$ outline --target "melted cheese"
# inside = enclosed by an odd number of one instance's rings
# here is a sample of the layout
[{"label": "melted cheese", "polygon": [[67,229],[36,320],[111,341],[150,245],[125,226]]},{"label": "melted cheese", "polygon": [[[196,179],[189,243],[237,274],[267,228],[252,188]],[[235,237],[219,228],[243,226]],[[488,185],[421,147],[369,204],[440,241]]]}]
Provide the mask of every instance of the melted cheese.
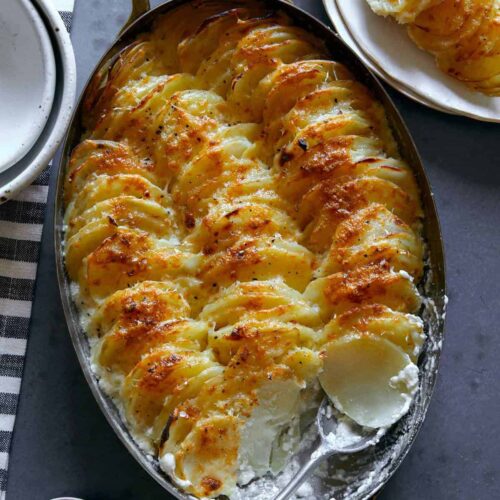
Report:
[{"label": "melted cheese", "polygon": [[[421,320],[414,316],[421,302],[414,282],[422,276],[423,248],[420,231],[422,213],[417,186],[410,168],[400,159],[383,108],[343,65],[329,60],[322,43],[281,16],[252,8],[225,11],[213,1],[202,10],[183,7],[156,22],[152,30],[122,52],[113,67],[94,84],[86,98],[85,138],[73,153],[66,174],[66,265],[70,277],[80,285],[81,308],[89,315],[88,332],[93,340],[92,363],[104,389],[119,402],[133,435],[159,458],[160,465],[178,485],[197,497],[230,496],[235,487],[269,471],[278,472],[298,439],[298,421],[320,375],[336,401],[343,399],[325,353],[361,359],[365,336],[372,351],[387,353],[396,369],[417,358],[423,339]],[[380,389],[391,409],[401,398],[386,388]],[[294,443],[282,446],[287,435]]]}]

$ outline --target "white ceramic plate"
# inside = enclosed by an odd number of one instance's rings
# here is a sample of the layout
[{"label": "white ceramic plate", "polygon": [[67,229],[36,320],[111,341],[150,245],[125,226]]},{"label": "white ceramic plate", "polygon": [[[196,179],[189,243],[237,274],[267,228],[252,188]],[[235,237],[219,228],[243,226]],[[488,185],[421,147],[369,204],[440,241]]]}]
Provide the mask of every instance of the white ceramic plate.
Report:
[{"label": "white ceramic plate", "polygon": [[[76,91],[76,68],[73,50],[69,36],[60,15],[54,7],[51,0],[32,0],[32,4],[36,5],[47,31],[50,35],[55,60],[56,70],[54,101],[44,128],[33,146],[24,157],[8,169],[0,173],[0,204],[15,196],[19,191],[33,182],[36,177],[44,170],[55,153],[63,137],[72,115]],[[0,11],[3,11],[4,0],[0,0]]]},{"label": "white ceramic plate", "polygon": [[10,167],[28,153],[40,135],[47,121],[54,99],[56,72],[55,60],[51,41],[41,17],[29,0],[2,0],[0,12],[0,172]]},{"label": "white ceramic plate", "polygon": [[432,56],[420,50],[409,38],[404,27],[391,19],[378,16],[373,13],[365,0],[324,0],[325,7],[340,36],[354,49],[371,69],[395,88],[425,105],[447,112],[485,121],[500,122],[500,98],[485,96],[479,93],[470,91],[464,84],[448,76],[437,67]]}]

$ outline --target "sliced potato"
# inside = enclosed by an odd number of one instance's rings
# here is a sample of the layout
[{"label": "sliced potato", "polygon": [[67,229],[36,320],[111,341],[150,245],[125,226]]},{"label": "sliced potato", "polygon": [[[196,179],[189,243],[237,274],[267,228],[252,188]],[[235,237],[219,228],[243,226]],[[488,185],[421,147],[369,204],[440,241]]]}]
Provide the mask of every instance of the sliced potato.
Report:
[{"label": "sliced potato", "polygon": [[311,282],[304,293],[304,298],[319,305],[323,319],[329,320],[333,314],[338,314],[362,304],[381,304],[402,312],[416,312],[421,304],[421,298],[410,276],[403,272],[393,272],[385,265],[371,265],[361,267],[345,272],[336,273],[324,278],[319,278]]},{"label": "sliced potato", "polygon": [[422,319],[417,316],[396,311],[380,304],[371,304],[356,307],[334,317],[325,327],[324,336],[327,341],[354,334],[368,334],[387,339],[402,348],[414,363],[419,355],[425,338]]},{"label": "sliced potato", "polygon": [[415,226],[418,219],[419,210],[416,202],[411,197],[395,184],[387,180],[375,177],[362,176],[354,178],[328,178],[317,184],[306,193],[302,199],[298,211],[299,221],[304,229],[303,238],[309,248],[319,251],[324,251],[330,246],[336,230],[340,223],[355,215],[356,211],[374,203],[383,205],[389,210],[411,226]]},{"label": "sliced potato", "polygon": [[491,6],[491,2],[480,0],[442,0],[442,1],[423,11],[408,28],[408,34],[419,47],[435,54],[454,48],[463,40],[473,36],[480,26],[484,17],[488,15]]},{"label": "sliced potato", "polygon": [[[202,498],[217,496],[231,493],[236,486],[240,440],[240,426],[237,416],[217,414],[206,417],[196,422],[175,452],[165,451],[160,452],[159,460],[160,466],[173,480],[188,492]],[[171,427],[180,427],[178,424]]]},{"label": "sliced potato", "polygon": [[277,236],[270,238],[262,238],[258,240],[244,239],[226,250],[209,257],[203,263],[197,276],[204,281],[206,287],[216,293],[220,287],[226,287],[236,281],[268,280],[273,278],[282,277],[287,285],[300,291],[304,289],[311,279],[314,265],[314,256],[304,247],[294,242],[281,239]]},{"label": "sliced potato", "polygon": [[153,349],[162,346],[169,346],[182,350],[203,350],[206,345],[208,328],[207,323],[184,319],[173,319],[156,325],[134,324],[127,328],[116,328],[106,334],[96,351],[95,360],[105,369],[126,374],[140,361],[141,357]]},{"label": "sliced potato", "polygon": [[77,193],[75,199],[69,204],[65,214],[65,223],[68,224],[68,222],[100,202],[121,196],[133,196],[137,198],[153,201],[168,209],[170,206],[168,198],[164,192],[144,177],[136,174],[117,174],[115,175],[98,175],[85,185],[83,189]]},{"label": "sliced potato", "polygon": [[[355,124],[356,121],[366,123],[370,130],[356,132],[352,127],[348,133],[364,135],[369,135],[370,131],[382,139],[383,147],[387,154],[398,156],[397,147],[388,124],[384,109],[373,97],[364,86],[351,80],[342,81],[325,82],[323,87],[313,91],[295,103],[288,113],[267,126],[268,140],[277,150],[291,142],[293,138],[299,135],[301,139],[299,146],[303,149],[313,146],[317,135],[319,122],[324,124],[326,132],[331,135],[331,123],[326,127],[327,122],[332,122],[342,132],[349,123]],[[286,154],[294,154],[288,150]]]},{"label": "sliced potato", "polygon": [[[279,173],[277,189],[281,195],[294,203],[298,202],[307,191],[318,182],[335,174],[339,170],[343,171],[355,168],[357,164],[371,158],[383,156],[380,141],[370,137],[364,137],[356,135],[342,135],[322,138],[313,146],[309,146],[297,156],[290,156],[280,153],[275,156],[274,167]],[[300,137],[296,142],[300,147]]]},{"label": "sliced potato", "polygon": [[[116,230],[110,236],[103,240],[85,257],[78,273],[78,279],[81,291],[98,302],[118,290],[129,287],[141,281],[149,280],[153,281],[164,280],[169,280],[179,276],[188,276],[194,274],[199,262],[199,256],[181,250],[167,241],[154,239],[146,233],[124,228],[113,228]],[[77,257],[82,257],[84,252],[75,252],[72,256],[72,260],[68,260],[70,253],[68,247],[67,261],[68,271],[70,262],[74,262]]]},{"label": "sliced potato", "polygon": [[163,177],[151,162],[141,161],[135,156],[129,147],[121,143],[110,141],[85,140],[73,150],[65,182],[64,192],[66,203],[83,190],[88,180],[95,176],[101,175],[130,174],[142,176],[154,184],[163,187]]},{"label": "sliced potato", "polygon": [[200,314],[200,318],[215,323],[216,328],[232,325],[243,319],[268,320],[275,320],[285,322],[294,322],[308,326],[317,326],[321,321],[317,310],[313,305],[304,300],[303,296],[294,289],[288,286],[280,280],[263,281],[238,282],[223,290],[210,302],[206,304]]},{"label": "sliced potato", "polygon": [[238,184],[249,178],[258,178],[266,174],[267,168],[263,163],[252,158],[251,151],[255,144],[252,137],[259,132],[259,127],[250,125],[245,127],[239,126],[230,128],[218,136],[218,141],[213,145],[201,151],[199,155],[191,162],[184,166],[172,187],[172,193],[175,203],[185,206],[191,217],[205,214],[207,208],[206,199],[211,200],[215,193],[230,185]]},{"label": "sliced potato", "polygon": [[353,335],[339,338],[325,345],[323,364],[323,370],[318,377],[323,388],[336,407],[360,425],[374,428],[387,427],[395,423],[408,411],[414,394],[418,385],[418,368],[401,348],[382,338],[369,335]]},{"label": "sliced potato", "polygon": [[373,136],[373,127],[368,119],[360,113],[353,111],[340,114],[334,109],[330,109],[328,113],[311,114],[308,118],[308,122],[302,127],[298,123],[298,127],[294,121],[291,122],[292,126],[284,126],[283,133],[279,141],[275,143],[275,149],[277,153],[275,159],[280,165],[292,159],[299,159],[304,156],[309,148],[314,150],[315,146],[325,143],[333,143],[336,138],[342,138],[348,136],[353,136],[368,137],[373,139],[383,150],[383,144],[378,137]]},{"label": "sliced potato", "polygon": [[187,239],[197,251],[201,251],[206,255],[210,255],[218,251],[223,250],[237,243],[239,239],[246,237],[257,238],[267,236],[280,235],[285,238],[298,239],[298,230],[293,220],[283,211],[276,208],[257,203],[239,204],[234,203],[230,204],[221,203],[220,205],[215,205]]},{"label": "sliced potato", "polygon": [[371,8],[376,14],[384,16],[392,16],[400,23],[404,24],[413,22],[420,13],[426,9],[431,7],[436,4],[439,4],[442,0],[372,0],[367,0]]},{"label": "sliced potato", "polygon": [[333,61],[323,60],[303,60],[291,64],[281,65],[273,72],[260,82],[257,93],[265,97],[263,113],[263,120],[269,135],[269,142],[273,141],[277,134],[283,117],[301,100],[309,100],[312,92],[322,88],[331,81],[352,79],[352,76],[345,66]]},{"label": "sliced potato", "polygon": [[341,270],[354,269],[358,267],[373,264],[387,265],[397,271],[404,271],[418,280],[423,272],[423,245],[420,237],[407,225],[403,221],[382,205],[373,203],[360,210],[342,222],[336,230],[333,243],[328,256],[322,268],[322,274],[328,274]]},{"label": "sliced potato", "polygon": [[227,93],[228,102],[236,108],[242,120],[255,122],[260,121],[264,100],[259,90],[259,83],[271,73],[282,65],[321,55],[322,49],[316,41],[304,31],[299,28],[291,26],[272,24],[268,22],[248,31],[239,41],[231,58],[231,71],[232,81]]},{"label": "sliced potato", "polygon": [[[169,458],[170,465],[175,467],[175,473],[182,482],[188,480],[194,484],[192,491],[198,494],[206,494],[205,490],[200,490],[200,477],[206,477],[205,471],[211,470],[210,475],[222,482],[220,486],[227,484],[234,487],[239,467],[241,473],[238,482],[245,483],[252,479],[248,472],[252,469],[261,475],[271,469],[271,453],[274,445],[281,433],[293,426],[300,399],[302,386],[295,381],[290,371],[283,367],[255,366],[255,370],[242,369],[241,365],[252,362],[249,357],[242,356],[239,363],[226,368],[224,375],[216,378],[206,384],[195,398],[177,407],[173,414],[169,428],[168,438],[159,451],[163,458],[168,452],[173,456]],[[236,428],[231,431],[218,432],[219,424],[230,417]],[[206,444],[198,442],[200,427],[207,436]],[[217,470],[212,469],[212,464],[218,464],[222,458],[225,465]],[[188,464],[187,470],[183,464]]]},{"label": "sliced potato", "polygon": [[310,381],[315,377],[320,366],[318,355],[314,350],[316,346],[320,344],[321,335],[309,328],[301,325],[268,321],[249,321],[238,323],[209,333],[209,345],[220,363],[226,365],[239,356],[244,352],[250,353],[257,358],[262,358],[259,363],[273,363],[282,364],[291,368],[299,381]]},{"label": "sliced potato", "polygon": [[165,320],[189,317],[190,310],[189,305],[173,283],[166,281],[159,282],[155,281],[144,281],[131,287],[116,292],[105,300],[96,311],[92,317],[89,326],[89,334],[101,337],[113,328],[126,329],[132,325],[143,324],[151,327]]},{"label": "sliced potato", "polygon": [[[271,470],[272,450],[280,434],[298,424],[297,420],[300,400],[301,385],[292,379],[267,380],[256,392],[256,398],[258,402],[251,414],[240,430],[240,446],[239,467],[246,472],[245,476],[240,475],[240,482],[245,483],[253,478],[248,474],[249,469],[257,478]],[[293,450],[293,443],[289,443],[292,450]]]},{"label": "sliced potato", "polygon": [[221,123],[224,124],[226,120],[227,108],[224,100],[213,92],[197,89],[190,89],[173,94],[164,106],[165,112],[162,123],[159,124],[149,144],[148,152],[154,160],[155,165],[163,172],[166,180],[162,187],[174,180],[183,167],[193,159],[206,145],[211,143]]},{"label": "sliced potato", "polygon": [[125,226],[134,229],[139,229],[160,237],[167,236],[172,232],[173,220],[170,210],[155,202],[131,196],[122,195],[117,197],[98,202],[80,215],[69,220],[66,237],[70,238],[88,225],[103,224],[108,223],[116,227]]},{"label": "sliced potato", "polygon": [[[111,108],[109,112],[101,117],[92,131],[92,138],[116,141],[124,140],[133,145],[133,149],[142,158],[151,156],[151,145],[157,138],[157,132],[162,123],[168,108],[164,104],[174,94],[179,91],[198,87],[198,83],[192,75],[185,73],[179,73],[171,75],[164,75],[155,79],[154,83],[135,106],[125,107],[117,105]],[[140,80],[131,85],[138,86],[137,90],[131,89],[127,95],[133,94],[145,89]]]},{"label": "sliced potato", "polygon": [[189,384],[195,383],[197,375],[216,365],[209,353],[202,353],[195,351],[189,351],[177,350],[172,347],[164,347],[145,356],[127,376],[124,382],[121,395],[125,407],[127,418],[134,423],[136,430],[140,429],[150,435],[156,419],[161,412],[168,398],[175,398],[181,394],[189,392]]}]

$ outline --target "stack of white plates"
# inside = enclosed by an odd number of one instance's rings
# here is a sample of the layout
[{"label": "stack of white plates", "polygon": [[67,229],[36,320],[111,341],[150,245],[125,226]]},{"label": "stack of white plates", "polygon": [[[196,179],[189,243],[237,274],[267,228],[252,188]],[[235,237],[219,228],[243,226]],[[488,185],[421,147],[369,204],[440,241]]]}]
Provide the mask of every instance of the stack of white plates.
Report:
[{"label": "stack of white plates", "polygon": [[391,19],[378,16],[372,12],[366,0],[323,0],[327,12],[338,34],[357,54],[365,64],[377,75],[399,91],[416,101],[429,107],[449,113],[461,115],[483,121],[500,122],[500,97],[490,97],[470,90],[462,83],[448,76],[437,67],[432,56],[420,50],[407,35],[405,27]]},{"label": "stack of white plates", "polygon": [[0,202],[6,201],[32,182],[44,169],[55,152],[63,136],[72,114],[76,89],[76,70],[74,56],[69,36],[59,15],[52,5],[51,0],[1,0],[0,19]]}]

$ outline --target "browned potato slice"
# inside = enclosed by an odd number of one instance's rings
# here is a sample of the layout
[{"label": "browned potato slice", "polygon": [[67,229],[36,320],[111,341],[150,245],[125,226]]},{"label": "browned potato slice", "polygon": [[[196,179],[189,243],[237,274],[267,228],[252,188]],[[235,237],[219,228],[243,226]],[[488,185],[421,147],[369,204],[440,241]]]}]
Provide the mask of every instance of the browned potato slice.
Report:
[{"label": "browned potato slice", "polygon": [[103,302],[93,315],[89,325],[89,334],[101,337],[112,329],[125,330],[135,325],[143,325],[151,327],[165,320],[189,317],[190,310],[189,305],[173,283],[166,281],[159,282],[153,281],[144,281],[129,288],[117,291]]},{"label": "browned potato slice", "polygon": [[290,321],[309,326],[317,326],[320,322],[318,312],[311,304],[304,300],[300,293],[289,287],[280,280],[262,281],[238,282],[223,290],[210,302],[205,306],[200,314],[200,319],[214,322],[216,328],[232,325],[244,319],[267,320],[273,319],[284,322]]},{"label": "browned potato slice", "polygon": [[280,165],[290,159],[301,158],[306,153],[309,148],[313,149],[317,146],[324,143],[328,143],[337,138],[352,136],[371,137],[379,146],[383,151],[383,145],[379,138],[373,136],[373,128],[371,122],[364,116],[354,111],[338,114],[333,109],[331,114],[327,114],[319,113],[318,115],[310,114],[306,122],[302,124],[298,123],[289,128],[285,125],[282,137],[275,145],[277,152],[273,163]]},{"label": "browned potato slice", "polygon": [[[242,365],[256,361],[250,356],[240,356],[223,374],[205,385],[196,397],[181,405],[174,411],[167,440],[160,450],[160,463],[165,471],[173,473],[178,482],[190,480],[190,491],[199,495],[206,495],[208,491],[219,492],[225,487],[233,488],[236,480],[239,458],[250,466],[260,476],[270,469],[272,444],[283,431],[296,424],[295,416],[300,399],[301,386],[295,380],[290,370],[283,366],[253,366],[259,370],[243,370]],[[207,443],[199,442],[200,433],[207,435]],[[222,459],[224,465],[214,471],[213,464],[219,464]],[[214,482],[202,480],[207,477],[213,478]],[[218,432],[221,428],[226,429],[229,424],[228,431]],[[235,442],[240,444],[236,447],[230,446]],[[205,454],[210,451],[210,461]]]},{"label": "browned potato slice", "polygon": [[282,64],[288,64],[303,59],[321,55],[322,49],[316,41],[301,29],[291,26],[271,24],[268,20],[265,24],[259,25],[249,31],[239,40],[231,59],[231,71],[232,81],[227,93],[228,102],[234,104],[242,118],[248,121],[260,121],[264,101],[258,90],[260,81]]},{"label": "browned potato slice", "polygon": [[115,375],[127,375],[145,354],[156,348],[170,347],[184,351],[193,350],[200,351],[205,348],[207,341],[208,323],[184,319],[173,319],[156,325],[144,323],[131,325],[127,327],[115,328],[106,334],[95,353],[94,359],[103,369],[111,372]]},{"label": "browned potato slice", "polygon": [[215,93],[204,90],[191,89],[175,93],[164,106],[165,112],[162,123],[158,125],[152,140],[152,154],[156,164],[170,174],[169,180],[175,177],[183,167],[197,155],[205,145],[210,144],[220,125],[229,119],[226,115],[228,111],[225,101]]},{"label": "browned potato slice", "polygon": [[[92,138],[127,142],[136,155],[142,159],[154,159],[158,162],[158,158],[154,158],[155,147],[158,137],[163,131],[165,117],[171,107],[164,104],[177,92],[188,89],[194,89],[198,88],[198,83],[192,75],[186,74],[176,74],[157,78],[158,80],[151,90],[142,98],[138,104],[129,107],[123,106],[113,107],[107,115],[103,115],[92,131]],[[141,87],[141,82],[137,82],[137,86]]]},{"label": "browned potato slice", "polygon": [[85,258],[78,277],[82,293],[97,301],[101,300],[120,289],[126,288],[140,281],[149,280],[155,281],[193,274],[198,264],[198,258],[171,245],[167,242],[155,240],[148,234],[123,228],[116,228],[115,232],[107,238]]},{"label": "browned potato slice", "polygon": [[136,174],[117,174],[115,175],[99,175],[85,185],[83,189],[77,193],[75,198],[68,206],[65,216],[65,223],[66,223],[95,205],[100,202],[120,196],[131,196],[156,202],[166,208],[170,205],[168,198],[164,192],[145,178]]},{"label": "browned potato slice", "polygon": [[385,305],[397,311],[406,312],[414,312],[418,310],[421,304],[421,298],[410,276],[405,273],[391,271],[387,265],[372,265],[357,268],[346,272],[339,272],[324,278],[319,278],[311,282],[304,293],[305,298],[319,305],[323,319],[328,320],[335,314],[341,313],[362,304],[380,304]]},{"label": "browned potato slice", "polygon": [[197,276],[204,282],[206,290],[212,290],[214,294],[221,287],[226,287],[236,281],[266,280],[281,276],[287,285],[300,291],[303,290],[312,277],[313,268],[315,264],[313,255],[304,247],[296,243],[276,237],[271,238],[267,237],[256,240],[248,239],[242,240],[237,244],[204,260]]},{"label": "browned potato slice", "polygon": [[[206,87],[225,97],[232,85],[236,84],[237,72],[231,63],[235,57],[235,53],[242,38],[254,29],[260,26],[272,25],[271,19],[267,17],[258,17],[247,19],[248,9],[232,9],[215,18],[208,19],[203,28],[194,36],[186,40],[186,44],[181,50],[188,49],[183,54],[186,66],[196,70],[196,74]],[[195,55],[193,50],[202,45],[203,49]],[[192,62],[187,60],[187,55],[192,58]]]},{"label": "browned potato slice", "polygon": [[117,197],[98,202],[80,215],[70,219],[68,225],[66,236],[69,239],[88,226],[97,223],[108,223],[116,227],[123,226],[142,230],[154,235],[161,237],[169,235],[172,230],[173,222],[170,210],[153,201],[132,196],[123,195]]},{"label": "browned potato slice", "polygon": [[[325,125],[329,122],[333,122],[339,129],[339,133],[349,133],[363,135],[375,134],[381,138],[385,153],[398,157],[397,147],[389,127],[383,107],[374,99],[366,88],[357,82],[346,80],[325,83],[321,88],[314,90],[297,101],[288,113],[270,123],[266,129],[268,134],[267,142],[278,151],[298,137],[302,138],[300,145],[302,149],[313,146],[318,137],[312,136],[310,142],[304,136],[310,135],[307,128],[313,126],[317,131],[317,124]],[[366,122],[370,130],[356,132],[352,131],[344,132],[342,128],[346,120]],[[332,129],[326,128],[327,132]]]},{"label": "browned potato slice", "polygon": [[425,337],[423,329],[423,321],[417,316],[396,311],[380,304],[371,304],[356,307],[338,315],[325,326],[324,335],[327,342],[348,335],[356,334],[365,335],[372,335],[385,338],[403,349],[415,363],[421,350]]},{"label": "browned potato slice", "polygon": [[272,236],[278,234],[286,238],[298,239],[298,230],[293,220],[284,212],[276,208],[258,204],[229,205],[223,204],[215,206],[202,220],[195,230],[187,239],[197,251],[201,251],[206,255],[210,255],[218,251],[223,250],[235,244],[243,237],[257,238],[263,236]]},{"label": "browned potato slice", "polygon": [[170,347],[164,347],[145,356],[141,360],[127,376],[124,382],[121,395],[123,399],[127,417],[134,424],[137,431],[141,430],[150,434],[156,419],[169,400],[176,400],[178,404],[188,397],[194,397],[203,385],[196,377],[210,368],[217,367],[210,354],[196,351],[188,351],[180,350]]},{"label": "browned potato slice", "polygon": [[322,270],[324,274],[371,264],[389,265],[394,270],[408,273],[417,280],[421,277],[423,270],[423,247],[421,239],[415,232],[400,219],[385,207],[378,204],[372,204],[355,213],[344,221],[338,226],[330,252]]},{"label": "browned potato slice", "polygon": [[[280,66],[266,78],[262,81],[257,92],[265,97],[263,113],[263,120],[268,130],[275,122],[279,123],[284,116],[301,100],[308,100],[311,93],[328,85],[331,81],[352,79],[352,74],[342,65],[333,61],[321,60],[305,60],[294,63]],[[277,135],[269,131],[271,136]]]},{"label": "browned potato slice", "polygon": [[86,140],[78,145],[72,153],[64,188],[66,203],[85,188],[85,186],[94,175],[135,174],[144,177],[154,184],[161,185],[162,177],[151,162],[139,161],[133,154],[129,147],[117,142]]},{"label": "browned potato slice", "polygon": [[366,176],[357,178],[329,178],[317,184],[306,193],[302,199],[298,211],[298,215],[301,226],[306,229],[303,234],[303,240],[309,248],[318,251],[325,251],[330,245],[338,225],[357,211],[373,203],[382,204],[393,213],[404,220],[409,225],[414,226],[418,220],[419,210],[417,203],[405,192],[395,184],[384,179]]},{"label": "browned potato slice", "polygon": [[251,352],[253,356],[266,358],[268,363],[279,363],[291,368],[299,381],[310,381],[316,376],[321,365],[318,352],[313,349],[320,341],[320,335],[308,327],[291,323],[284,323],[269,321],[249,321],[239,323],[211,332],[209,336],[209,345],[212,349],[218,361],[222,364],[227,365],[242,352]]},{"label": "browned potato slice", "polygon": [[392,0],[367,0],[369,5],[376,14],[384,16],[392,16],[400,23],[404,24],[413,22],[420,13],[426,9],[431,7],[436,4],[438,4],[443,0],[400,0],[396,1]]},{"label": "browned potato slice", "polygon": [[217,135],[218,141],[203,150],[191,162],[184,166],[172,187],[172,195],[175,203],[185,206],[190,217],[204,215],[208,207],[206,200],[212,198],[217,192],[224,190],[227,186],[236,185],[250,179],[257,179],[266,174],[267,168],[262,162],[254,159],[255,141],[260,132],[260,127],[254,124],[242,124],[230,127]]},{"label": "browned potato slice", "polygon": [[[181,486],[184,486],[187,491],[201,498],[230,494],[236,488],[241,421],[236,416],[220,414],[216,414],[197,421],[189,430],[181,443],[173,449],[167,446],[160,456],[159,461],[161,468],[172,477],[173,481]],[[182,417],[171,425],[172,432],[178,431],[184,425],[178,421],[187,419]]]},{"label": "browned potato slice", "polygon": [[419,47],[433,53],[437,53],[451,49],[467,38],[475,35],[483,19],[487,15],[490,8],[490,4],[481,0],[445,0],[432,7],[423,11],[408,29],[409,35]]},{"label": "browned potato slice", "polygon": [[[363,137],[356,135],[334,135],[329,137],[326,133],[324,137],[319,137],[315,145],[308,146],[304,152],[301,148],[301,154],[292,157],[282,153],[276,155],[275,168],[280,170],[277,189],[280,194],[293,202],[298,202],[307,191],[318,182],[333,175],[338,171],[352,170],[361,162],[376,157],[383,156],[379,141],[371,137]],[[300,137],[296,144],[301,145]]]},{"label": "browned potato slice", "polygon": [[244,14],[243,9],[232,9],[217,15],[206,19],[197,31],[188,36],[183,38],[177,49],[179,59],[183,71],[190,73],[196,73],[202,63],[210,58],[211,54],[216,50],[224,37],[228,37],[230,30],[236,26]]},{"label": "browned potato slice", "polygon": [[348,164],[337,169],[331,174],[336,177],[344,175],[356,176],[372,176],[387,180],[397,185],[409,195],[417,207],[417,214],[420,218],[423,214],[420,204],[420,196],[417,184],[413,173],[406,163],[399,159],[380,157],[376,157],[368,158],[353,165]]},{"label": "browned potato slice", "polygon": [[165,73],[165,69],[153,55],[158,48],[155,42],[142,39],[133,43],[120,52],[118,59],[111,68],[105,68],[97,73],[91,83],[84,100],[85,114],[85,125],[89,128],[93,128],[98,120],[112,108],[117,95],[122,90],[126,90],[132,81],[146,78],[146,82],[154,80],[150,76],[157,76]]},{"label": "browned potato slice", "polygon": [[441,68],[452,76],[465,82],[472,87],[494,95],[497,91],[500,77],[500,3],[495,2],[492,8],[484,18],[479,28],[473,35],[463,40],[448,51],[438,54],[437,61]]}]

